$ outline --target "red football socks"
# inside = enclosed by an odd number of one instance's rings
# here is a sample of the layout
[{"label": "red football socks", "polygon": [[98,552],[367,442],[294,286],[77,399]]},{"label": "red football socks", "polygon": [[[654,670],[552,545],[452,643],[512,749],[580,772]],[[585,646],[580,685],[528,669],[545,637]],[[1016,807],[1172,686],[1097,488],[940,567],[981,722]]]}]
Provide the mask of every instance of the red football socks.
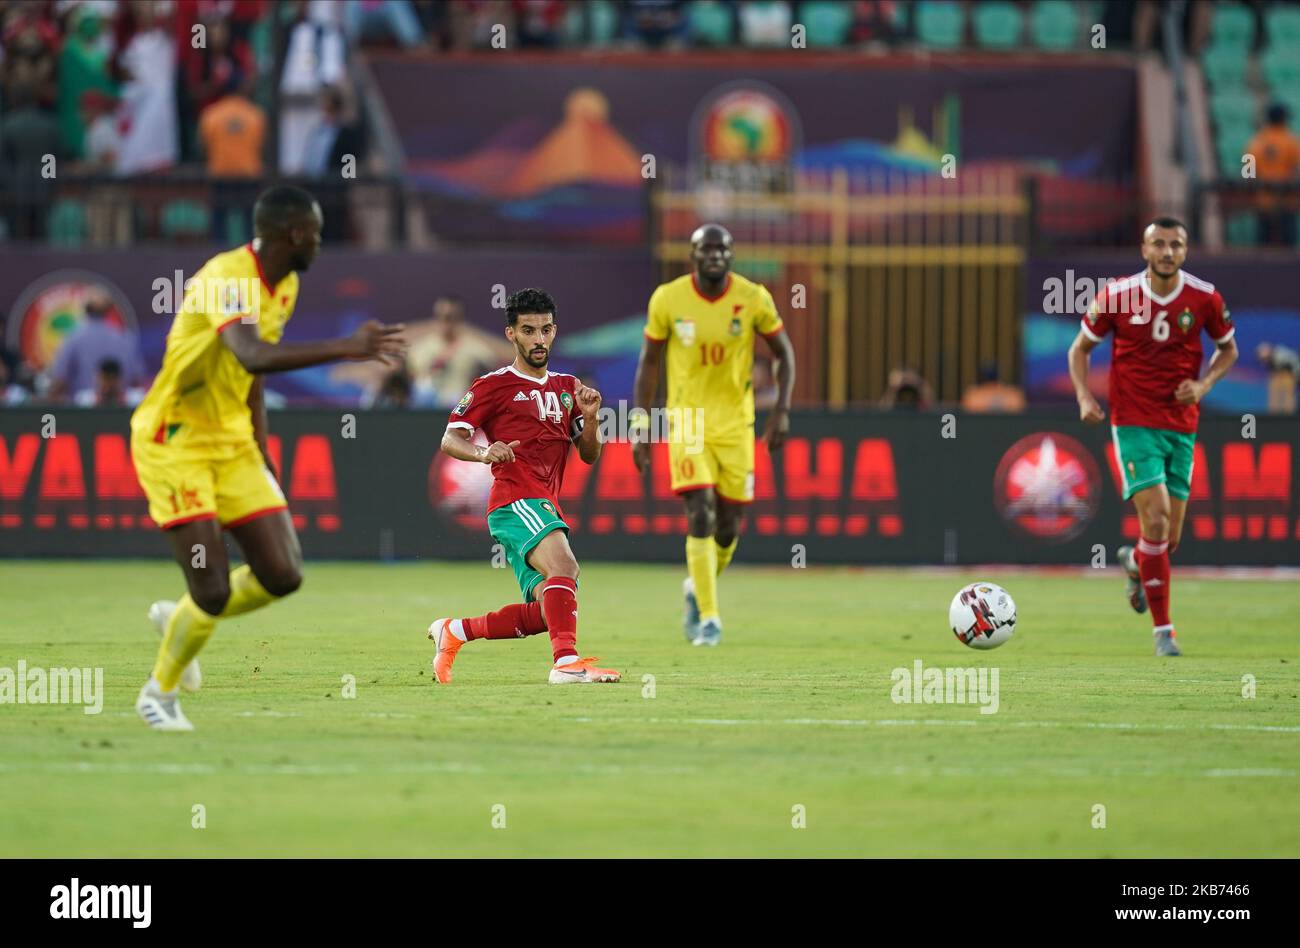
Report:
[{"label": "red football socks", "polygon": [[466,641],[482,638],[491,639],[505,639],[523,637],[540,633],[547,630],[547,625],[543,617],[543,611],[540,603],[533,602],[520,604],[511,604],[485,615],[461,620],[466,634]]},{"label": "red football socks", "polygon": [[1167,541],[1151,541],[1144,537],[1139,539],[1137,546],[1137,559],[1141,581],[1148,601],[1155,631],[1164,631],[1172,628],[1169,616],[1170,600],[1170,568]]},{"label": "red football socks", "polygon": [[552,577],[542,580],[541,607],[543,616],[552,641],[553,654],[556,661],[565,656],[576,656],[577,610],[576,581],[566,577]]}]

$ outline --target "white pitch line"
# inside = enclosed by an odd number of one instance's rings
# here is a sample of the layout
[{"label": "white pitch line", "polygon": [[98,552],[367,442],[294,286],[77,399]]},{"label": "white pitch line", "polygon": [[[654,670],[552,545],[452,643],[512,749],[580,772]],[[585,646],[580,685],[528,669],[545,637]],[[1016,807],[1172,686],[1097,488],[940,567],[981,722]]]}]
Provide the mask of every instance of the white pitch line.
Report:
[{"label": "white pitch line", "polygon": [[[1142,730],[1235,730],[1286,733],[1300,733],[1300,726],[1235,724],[1209,724],[1197,725],[1112,722],[1015,721],[1003,723],[995,720],[899,719],[720,719],[698,718],[600,718],[581,716],[562,719],[580,723],[675,724],[695,726],[821,726],[844,727],[909,726],[970,727],[982,725],[1030,728],[1063,728]],[[462,715],[459,720],[483,720],[484,716]]]}]

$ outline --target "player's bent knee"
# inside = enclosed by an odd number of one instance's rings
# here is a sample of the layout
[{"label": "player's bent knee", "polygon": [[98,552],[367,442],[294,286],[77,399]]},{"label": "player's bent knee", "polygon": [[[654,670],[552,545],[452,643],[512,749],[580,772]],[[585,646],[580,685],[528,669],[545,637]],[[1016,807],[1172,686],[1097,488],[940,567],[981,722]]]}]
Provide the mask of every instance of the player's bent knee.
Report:
[{"label": "player's bent knee", "polygon": [[283,566],[272,571],[266,576],[259,576],[258,580],[269,594],[278,598],[289,595],[295,592],[301,587],[303,580],[302,571],[296,566]]},{"label": "player's bent knee", "polygon": [[214,616],[219,615],[225,608],[230,596],[230,589],[229,584],[224,577],[219,581],[200,583],[191,583],[189,590],[189,595],[199,609],[208,614]]}]

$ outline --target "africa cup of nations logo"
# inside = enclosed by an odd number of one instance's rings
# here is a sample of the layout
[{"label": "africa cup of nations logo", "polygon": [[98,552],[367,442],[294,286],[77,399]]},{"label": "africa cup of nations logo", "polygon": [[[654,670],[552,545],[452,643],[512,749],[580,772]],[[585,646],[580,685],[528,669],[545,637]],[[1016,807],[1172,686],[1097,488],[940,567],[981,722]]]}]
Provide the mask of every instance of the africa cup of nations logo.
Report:
[{"label": "africa cup of nations logo", "polygon": [[94,298],[108,302],[107,321],[135,335],[139,332],[134,310],[124,293],[110,281],[94,272],[78,270],[61,270],[46,275],[29,285],[18,297],[6,320],[5,342],[9,349],[21,353],[24,360],[39,370],[49,365],[63,342],[85,319],[85,308],[88,300]]},{"label": "africa cup of nations logo", "polygon": [[994,496],[996,506],[1003,519],[1016,530],[1028,536],[1054,543],[1063,543],[1078,535],[1096,514],[1100,503],[1101,480],[1098,466],[1086,448],[1069,436],[1053,432],[1039,432],[1020,439],[1005,452],[995,473]]},{"label": "africa cup of nations logo", "polygon": [[691,122],[691,154],[710,176],[733,174],[738,169],[747,169],[761,178],[786,174],[801,137],[797,115],[792,105],[778,90],[751,80],[725,84],[706,96],[696,109]]}]

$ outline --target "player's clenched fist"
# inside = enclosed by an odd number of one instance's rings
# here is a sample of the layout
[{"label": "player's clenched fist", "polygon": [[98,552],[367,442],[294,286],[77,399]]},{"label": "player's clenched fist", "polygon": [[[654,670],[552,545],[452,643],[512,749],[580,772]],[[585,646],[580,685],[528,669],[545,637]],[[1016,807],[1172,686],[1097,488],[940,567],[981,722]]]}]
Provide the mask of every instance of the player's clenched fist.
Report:
[{"label": "player's clenched fist", "polygon": [[1090,396],[1078,398],[1081,419],[1084,423],[1093,424],[1098,424],[1104,419],[1105,414],[1096,400]]},{"label": "player's clenched fist", "polygon": [[579,382],[575,392],[575,397],[579,408],[586,419],[593,420],[601,405],[601,393],[597,390]]},{"label": "player's clenched fist", "polygon": [[406,341],[400,334],[404,329],[404,324],[387,325],[375,320],[367,320],[351,335],[352,351],[348,357],[355,360],[377,359],[392,364],[398,364],[405,353]]},{"label": "player's clenched fist", "polygon": [[495,442],[482,453],[481,460],[485,463],[500,463],[513,462],[515,458],[513,449],[521,443],[518,439],[507,443],[499,441]]}]

